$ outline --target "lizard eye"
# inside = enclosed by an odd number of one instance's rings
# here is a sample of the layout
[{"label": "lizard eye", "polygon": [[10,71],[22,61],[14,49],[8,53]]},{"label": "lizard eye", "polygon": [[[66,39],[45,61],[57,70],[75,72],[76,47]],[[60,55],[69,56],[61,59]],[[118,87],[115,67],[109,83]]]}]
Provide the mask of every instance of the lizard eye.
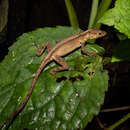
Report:
[{"label": "lizard eye", "polygon": [[98,34],[101,35],[103,33],[99,32]]}]

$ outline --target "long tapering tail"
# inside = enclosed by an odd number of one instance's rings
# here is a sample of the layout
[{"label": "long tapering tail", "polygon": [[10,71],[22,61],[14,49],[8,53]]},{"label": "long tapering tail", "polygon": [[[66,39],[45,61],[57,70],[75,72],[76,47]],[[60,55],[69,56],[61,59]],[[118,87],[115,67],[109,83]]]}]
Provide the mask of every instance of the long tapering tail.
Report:
[{"label": "long tapering tail", "polygon": [[[12,112],[11,114],[5,122],[4,120],[4,122],[1,126],[0,124],[0,128],[1,130],[4,126],[4,125],[8,124],[9,125],[13,120],[23,109],[27,103],[32,93],[34,87],[39,76],[41,72],[44,68],[50,61],[49,59],[47,60],[42,61],[42,62],[37,71],[33,79],[32,83],[30,87],[27,95],[22,103],[16,110],[17,111]],[[7,123],[10,122],[9,124]]]}]

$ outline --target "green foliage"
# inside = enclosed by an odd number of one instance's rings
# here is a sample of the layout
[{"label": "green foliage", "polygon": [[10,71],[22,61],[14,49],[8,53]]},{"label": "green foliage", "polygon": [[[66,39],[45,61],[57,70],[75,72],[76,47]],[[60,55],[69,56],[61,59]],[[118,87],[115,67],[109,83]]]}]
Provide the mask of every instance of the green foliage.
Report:
[{"label": "green foliage", "polygon": [[102,17],[105,12],[109,7],[111,4],[112,0],[102,0],[97,11],[97,15],[95,20],[94,27],[96,27],[100,28],[101,25],[102,24],[97,21]]},{"label": "green foliage", "polygon": [[108,9],[110,5],[112,0],[102,0],[99,6],[99,1],[97,0],[92,0],[92,4],[90,16],[88,29],[89,28],[91,28],[95,27],[100,28],[101,24],[102,23],[98,23],[98,20],[103,16],[104,12]]},{"label": "green foliage", "polygon": [[[80,50],[78,50],[65,57],[65,59],[72,70],[57,73],[56,77],[52,76],[49,72],[52,67],[57,66],[55,63],[52,63],[46,67],[44,71],[41,74],[36,84],[30,99],[28,103],[23,110],[12,123],[9,129],[12,130],[16,130],[25,128],[30,129],[36,128],[40,130],[42,129],[47,130],[53,130],[55,129],[60,130],[69,129],[69,130],[81,128],[82,129],[91,121],[94,116],[98,114],[102,103],[103,105],[105,91],[107,90],[108,84],[108,76],[107,71],[103,70],[102,63],[102,59],[100,56],[92,57],[85,56],[81,54]],[[9,48],[9,52],[8,54],[0,65],[0,124],[21,104],[25,97],[31,84],[33,77],[43,58],[44,54],[40,57],[32,57],[36,52],[37,50],[33,44],[36,43],[41,45],[47,41],[49,41],[54,44],[58,41],[73,34],[74,30],[73,28],[65,27],[57,27],[55,28],[48,28],[38,29],[30,33],[26,33],[19,37],[15,43]],[[103,52],[103,48],[96,46],[92,45],[87,45],[86,48],[90,48],[88,50],[99,52]]]},{"label": "green foliage", "polygon": [[[103,16],[104,12],[108,9],[110,5],[112,0],[102,0],[101,4],[99,6],[99,1],[97,0],[92,0],[92,6],[90,14],[89,22],[88,27],[89,28],[97,27],[100,28],[101,24],[96,22],[99,20],[102,16]],[[71,0],[65,0],[65,2],[69,18],[71,26],[75,28],[79,27],[77,16],[74,8],[71,2]]]},{"label": "green foliage", "polygon": [[130,61],[130,40],[123,40],[125,41],[121,41],[117,46],[114,51],[112,58],[112,62],[118,62],[126,60],[124,61]]},{"label": "green foliage", "polygon": [[99,21],[100,22],[107,25],[112,26],[114,26],[119,32],[123,33],[128,36],[129,39],[130,37],[130,0],[118,0],[115,2],[115,6],[114,8],[107,11],[104,15]]}]

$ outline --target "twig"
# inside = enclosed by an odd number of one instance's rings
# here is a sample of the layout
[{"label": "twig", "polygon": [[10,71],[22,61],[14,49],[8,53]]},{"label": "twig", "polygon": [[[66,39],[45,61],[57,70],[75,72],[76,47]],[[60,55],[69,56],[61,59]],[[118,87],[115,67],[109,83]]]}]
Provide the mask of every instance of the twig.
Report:
[{"label": "twig", "polygon": [[125,107],[112,108],[108,109],[104,109],[99,112],[112,112],[117,111],[126,110],[130,109],[130,106],[123,106]]},{"label": "twig", "polygon": [[98,123],[99,127],[105,130],[107,129],[105,127],[99,118],[97,116],[96,119]]}]

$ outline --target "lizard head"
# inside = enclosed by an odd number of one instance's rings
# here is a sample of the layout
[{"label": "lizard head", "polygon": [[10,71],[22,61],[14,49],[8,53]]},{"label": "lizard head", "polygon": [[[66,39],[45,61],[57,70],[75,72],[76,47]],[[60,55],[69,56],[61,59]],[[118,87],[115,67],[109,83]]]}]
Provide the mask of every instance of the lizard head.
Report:
[{"label": "lizard head", "polygon": [[85,40],[94,39],[102,37],[106,35],[107,33],[106,32],[96,28],[92,29],[90,29],[86,31],[83,33],[84,37]]}]

